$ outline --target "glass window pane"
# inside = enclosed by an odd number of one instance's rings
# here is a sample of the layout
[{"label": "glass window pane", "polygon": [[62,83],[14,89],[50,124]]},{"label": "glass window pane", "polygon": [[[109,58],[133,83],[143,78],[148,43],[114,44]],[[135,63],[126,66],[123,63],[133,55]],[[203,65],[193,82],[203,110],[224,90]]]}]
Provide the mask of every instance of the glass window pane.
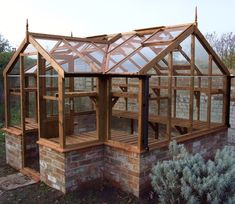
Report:
[{"label": "glass window pane", "polygon": [[221,71],[214,61],[212,61],[212,74],[221,74],[222,76],[222,72]]},{"label": "glass window pane", "polygon": [[207,52],[201,44],[197,38],[195,40],[195,63],[198,68],[201,72],[203,74],[208,74],[208,72],[209,56]]}]

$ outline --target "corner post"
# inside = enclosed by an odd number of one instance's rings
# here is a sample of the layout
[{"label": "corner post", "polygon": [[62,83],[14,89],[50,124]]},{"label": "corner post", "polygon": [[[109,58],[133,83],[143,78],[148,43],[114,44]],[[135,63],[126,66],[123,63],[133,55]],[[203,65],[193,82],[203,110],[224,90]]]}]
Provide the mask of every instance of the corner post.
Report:
[{"label": "corner post", "polygon": [[65,83],[65,79],[60,76],[58,76],[58,107],[59,125],[59,143],[61,148],[65,148],[66,146],[65,129],[65,114],[64,101]]},{"label": "corner post", "polygon": [[26,151],[25,142],[25,118],[26,114],[25,113],[25,82],[24,65],[24,56],[20,56],[20,94],[21,92],[20,99],[20,104],[21,118],[21,122],[22,140],[22,147],[23,145],[22,154],[22,159],[23,167],[24,167],[26,162],[25,159],[25,149]]},{"label": "corner post", "polygon": [[139,78],[138,101],[138,149],[141,150],[147,150],[149,149],[148,144],[148,123],[149,105],[149,76],[143,76]]},{"label": "corner post", "polygon": [[109,139],[110,139],[110,121],[111,117],[110,117],[112,109],[111,103],[110,90],[110,81],[111,79],[107,77],[103,76],[97,78],[97,83],[98,99],[96,105],[96,115],[97,131],[98,137],[100,141],[105,141]]},{"label": "corner post", "polygon": [[226,76],[226,100],[225,98],[226,103],[225,101],[226,107],[224,116],[225,118],[225,123],[228,128],[230,127],[230,109],[231,93],[231,78],[235,78],[231,76]]}]

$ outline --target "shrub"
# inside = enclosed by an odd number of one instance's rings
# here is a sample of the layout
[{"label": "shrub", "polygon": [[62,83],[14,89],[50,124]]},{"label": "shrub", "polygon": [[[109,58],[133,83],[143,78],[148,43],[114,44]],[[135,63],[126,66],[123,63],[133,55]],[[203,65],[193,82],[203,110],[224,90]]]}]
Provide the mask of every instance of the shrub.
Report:
[{"label": "shrub", "polygon": [[192,155],[188,153],[183,145],[179,145],[174,141],[169,144],[169,151],[172,156],[172,160],[159,162],[153,167],[151,175],[152,184],[154,191],[158,194],[160,203],[179,203],[183,202],[190,203],[235,203],[235,152],[229,147],[225,147],[221,150],[218,149],[213,160],[205,161],[201,155],[199,154]]}]

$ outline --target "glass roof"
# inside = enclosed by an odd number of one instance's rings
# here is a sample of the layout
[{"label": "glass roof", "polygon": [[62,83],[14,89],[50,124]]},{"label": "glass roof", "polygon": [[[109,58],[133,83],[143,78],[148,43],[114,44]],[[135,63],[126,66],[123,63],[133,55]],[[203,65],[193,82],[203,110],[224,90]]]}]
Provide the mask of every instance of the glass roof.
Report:
[{"label": "glass roof", "polygon": [[[112,36],[107,36],[107,38],[102,40],[98,37],[82,38],[78,38],[58,36],[55,37],[41,34],[40,35],[32,34],[32,36],[48,53],[61,67],[66,73],[84,73],[82,72],[91,73],[137,73],[151,61],[158,56],[158,54],[168,47],[170,43],[176,39],[181,33],[187,29],[190,25],[174,27],[164,27],[153,29],[149,29],[149,31],[144,33],[139,30],[131,33],[124,33],[112,40]],[[27,72],[34,72],[37,67],[31,67],[33,68]]]}]

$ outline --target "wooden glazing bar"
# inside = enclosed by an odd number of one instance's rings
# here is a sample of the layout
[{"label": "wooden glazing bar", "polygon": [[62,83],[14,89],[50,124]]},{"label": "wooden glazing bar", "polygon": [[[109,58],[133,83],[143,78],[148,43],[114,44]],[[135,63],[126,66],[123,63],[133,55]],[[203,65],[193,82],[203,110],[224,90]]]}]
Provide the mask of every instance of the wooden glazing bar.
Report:
[{"label": "wooden glazing bar", "polygon": [[[207,126],[210,127],[211,123],[211,99],[212,83],[212,79],[210,76],[208,79],[208,91],[207,98],[208,96],[207,112]],[[208,75],[211,75],[212,73],[212,55],[209,55],[208,73]]]}]

